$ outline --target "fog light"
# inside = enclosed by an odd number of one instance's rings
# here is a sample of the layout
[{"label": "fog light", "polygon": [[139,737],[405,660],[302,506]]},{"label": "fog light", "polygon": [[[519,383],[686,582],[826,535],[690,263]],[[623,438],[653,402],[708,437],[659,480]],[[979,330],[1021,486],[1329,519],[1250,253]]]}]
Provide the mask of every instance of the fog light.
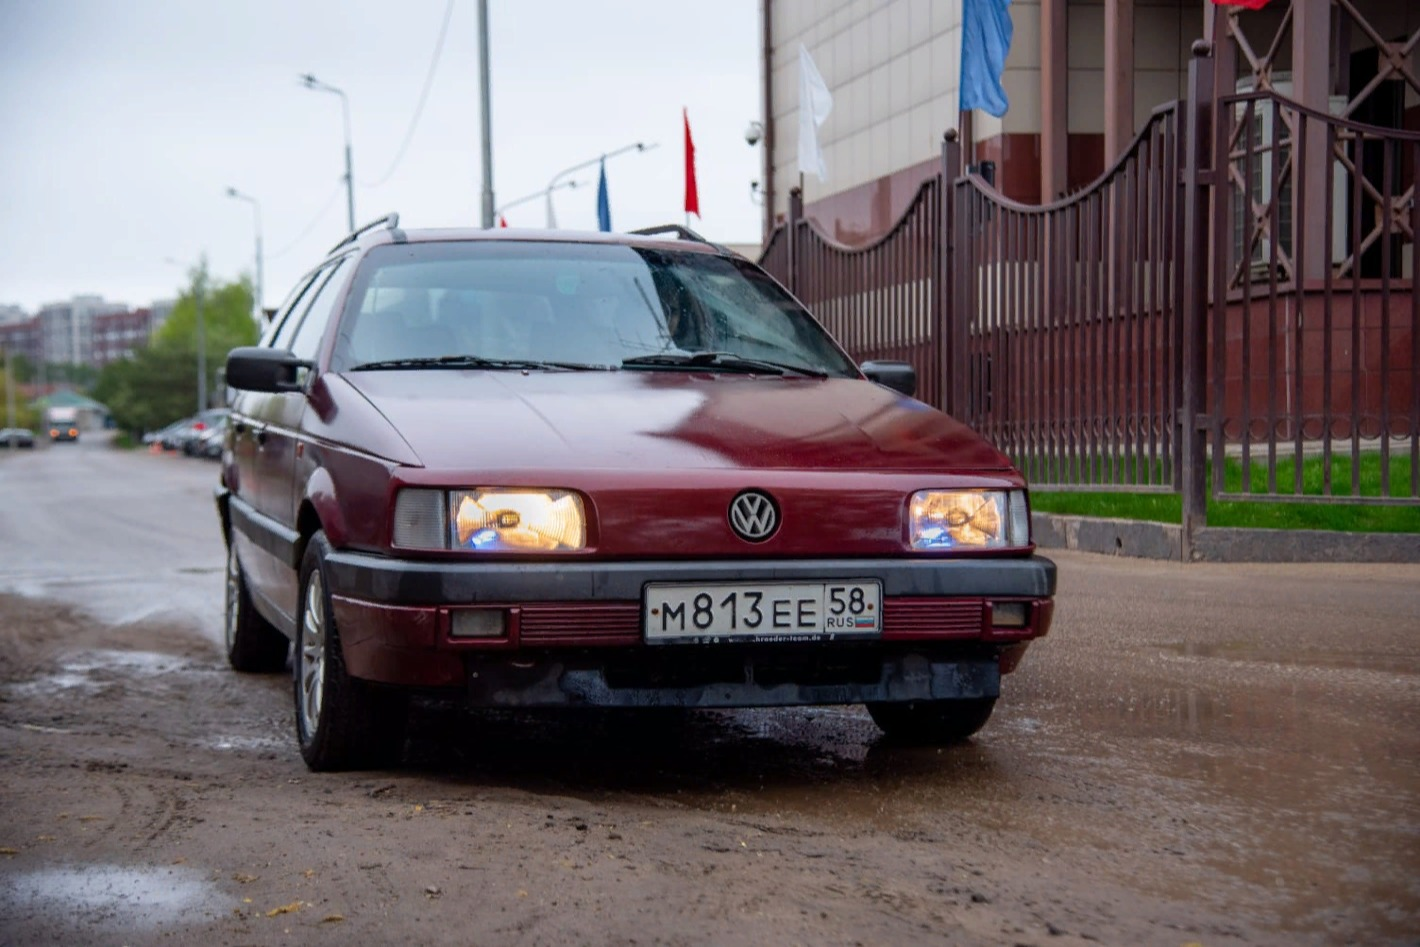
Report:
[{"label": "fog light", "polygon": [[992,607],[992,625],[996,627],[1023,627],[1027,626],[1028,608],[1026,602],[993,602]]},{"label": "fog light", "polygon": [[465,609],[452,612],[451,636],[463,638],[487,638],[502,637],[505,632],[506,620],[504,611],[497,609]]}]

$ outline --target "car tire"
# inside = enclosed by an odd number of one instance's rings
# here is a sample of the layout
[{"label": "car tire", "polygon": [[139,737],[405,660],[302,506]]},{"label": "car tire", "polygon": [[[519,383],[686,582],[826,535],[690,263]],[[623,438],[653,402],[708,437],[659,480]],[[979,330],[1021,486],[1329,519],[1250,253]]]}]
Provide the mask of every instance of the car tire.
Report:
[{"label": "car tire", "polygon": [[305,763],[313,772],[386,767],[397,763],[402,752],[408,708],[407,695],[351,677],[346,670],[339,635],[331,605],[326,563],[331,548],[323,531],[316,532],[308,542],[300,573],[297,632],[293,662],[293,689],[298,740]]},{"label": "car tire", "polygon": [[989,720],[996,702],[996,697],[918,701],[866,704],[873,721],[890,737],[903,743],[921,744],[943,744],[961,742],[979,731]]},{"label": "car tire", "polygon": [[290,647],[288,639],[255,611],[233,542],[229,542],[226,575],[225,620],[224,624],[226,653],[229,663],[235,670],[246,673],[269,673],[284,670]]}]

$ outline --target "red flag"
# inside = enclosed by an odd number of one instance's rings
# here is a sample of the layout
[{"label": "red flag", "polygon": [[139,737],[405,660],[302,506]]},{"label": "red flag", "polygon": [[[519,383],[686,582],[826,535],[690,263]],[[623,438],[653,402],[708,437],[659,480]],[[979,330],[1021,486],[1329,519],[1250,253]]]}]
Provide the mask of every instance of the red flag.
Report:
[{"label": "red flag", "polygon": [[508,224],[504,216],[500,215],[499,220],[499,226],[502,228],[507,228]]},{"label": "red flag", "polygon": [[686,214],[694,213],[698,218],[700,216],[695,166],[695,151],[688,119],[688,110],[683,108],[685,161],[685,186],[684,209]]},{"label": "red flag", "polygon": [[1213,4],[1219,6],[1232,6],[1239,7],[1250,10],[1259,10],[1266,6],[1269,0],[1212,0]]}]

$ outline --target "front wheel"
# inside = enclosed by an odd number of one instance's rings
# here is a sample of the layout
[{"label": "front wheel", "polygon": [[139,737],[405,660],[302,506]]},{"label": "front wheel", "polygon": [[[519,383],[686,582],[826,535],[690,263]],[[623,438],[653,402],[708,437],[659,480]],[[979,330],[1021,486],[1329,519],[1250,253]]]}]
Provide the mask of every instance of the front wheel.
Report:
[{"label": "front wheel", "polygon": [[294,661],[294,694],[298,740],[303,758],[312,771],[376,768],[397,763],[402,749],[407,709],[406,695],[374,686],[348,675],[331,606],[325,564],[331,548],[323,532],[317,532],[308,542],[300,577],[301,600]]},{"label": "front wheel", "polygon": [[940,744],[961,742],[977,732],[988,722],[997,698],[984,698],[934,700],[867,704],[868,711],[875,723],[889,736],[909,743],[924,744]]}]

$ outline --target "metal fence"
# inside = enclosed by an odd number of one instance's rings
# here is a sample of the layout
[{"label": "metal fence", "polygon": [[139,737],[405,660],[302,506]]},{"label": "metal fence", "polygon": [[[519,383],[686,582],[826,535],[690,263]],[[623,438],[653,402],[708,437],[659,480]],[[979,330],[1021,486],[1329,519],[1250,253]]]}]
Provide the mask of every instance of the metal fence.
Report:
[{"label": "metal fence", "polygon": [[1176,250],[1180,242],[1178,107],[1174,103],[1157,111],[1123,156],[1089,187],[1062,201],[1032,207],[1006,199],[976,176],[955,180],[953,317],[966,323],[969,356],[966,419],[1010,455],[1037,487],[1060,489],[1118,489],[1170,491],[1176,489],[1175,417],[1180,383],[1174,360],[1180,329]]},{"label": "metal fence", "polygon": [[1223,499],[1267,498],[1303,502],[1414,503],[1420,494],[1420,296],[1415,292],[1416,234],[1420,224],[1415,181],[1420,159],[1420,133],[1376,128],[1314,111],[1269,92],[1219,97],[1215,134],[1209,387],[1212,494]]},{"label": "metal fence", "polygon": [[791,194],[788,220],[772,234],[761,262],[803,301],[856,358],[900,358],[918,369],[920,397],[976,427],[1015,460],[1036,488],[1181,493],[1186,556],[1209,499],[1420,504],[1420,293],[1415,292],[1420,133],[1373,127],[1315,112],[1268,91],[1214,97],[1209,44],[1199,42],[1189,65],[1189,98],[1157,109],[1125,153],[1094,184],[1062,201],[1035,207],[1011,201],[964,167],[955,132],[945,136],[940,172],[924,184],[898,223],[879,241],[858,249],[837,244],[805,216],[799,192]]}]

